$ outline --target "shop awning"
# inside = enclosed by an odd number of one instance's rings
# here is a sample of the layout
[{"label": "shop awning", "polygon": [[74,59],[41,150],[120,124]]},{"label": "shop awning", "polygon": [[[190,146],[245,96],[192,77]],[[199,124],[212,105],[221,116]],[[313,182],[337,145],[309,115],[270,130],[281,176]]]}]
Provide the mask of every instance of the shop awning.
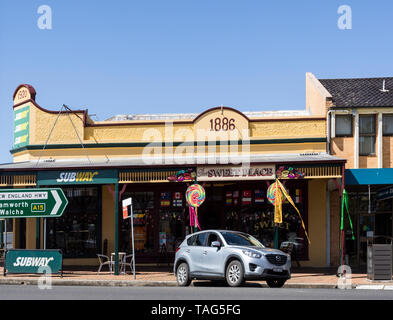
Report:
[{"label": "shop awning", "polygon": [[109,160],[95,159],[90,162],[86,159],[68,160],[31,161],[6,164],[0,164],[0,180],[8,183],[0,186],[9,186],[16,185],[13,181],[21,181],[27,186],[25,181],[12,176],[29,173],[34,175],[34,184],[41,185],[54,185],[64,182],[70,183],[71,181],[86,184],[108,184],[116,182],[123,183],[164,182],[169,182],[168,177],[174,175],[180,168],[191,167],[199,170],[204,167],[211,169],[215,167],[219,168],[232,169],[249,163],[252,169],[259,169],[270,166],[272,174],[275,176],[276,167],[289,168],[284,170],[294,170],[301,171],[306,179],[333,178],[341,178],[343,165],[345,160],[325,154],[276,154],[272,155],[258,155],[231,157],[213,156],[203,157],[199,156],[158,158],[131,157],[127,159],[117,159]]},{"label": "shop awning", "polygon": [[241,155],[237,156],[229,155],[226,157],[222,154],[202,156],[204,155],[185,156],[153,157],[137,157],[110,159],[92,159],[90,163],[87,159],[67,160],[41,160],[38,164],[36,160],[14,163],[0,164],[0,171],[25,171],[48,170],[80,168],[90,169],[95,168],[107,169],[112,168],[143,167],[189,166],[222,164],[223,165],[240,164],[248,162],[257,164],[261,163],[280,164],[340,164],[344,164],[346,160],[323,153],[324,154],[263,154]]},{"label": "shop awning", "polygon": [[393,184],[393,168],[382,168],[380,169],[349,169],[345,170],[345,185],[380,185]]}]

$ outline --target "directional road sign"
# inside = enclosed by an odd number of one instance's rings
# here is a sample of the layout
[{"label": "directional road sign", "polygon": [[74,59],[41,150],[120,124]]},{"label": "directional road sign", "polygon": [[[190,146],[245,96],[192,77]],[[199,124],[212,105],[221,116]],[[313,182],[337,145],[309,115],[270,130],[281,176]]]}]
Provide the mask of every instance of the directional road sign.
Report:
[{"label": "directional road sign", "polygon": [[68,201],[63,192],[62,189],[56,188],[52,188],[50,189],[4,189],[0,190],[0,219],[13,218],[53,218],[60,217],[63,213],[68,203]]}]

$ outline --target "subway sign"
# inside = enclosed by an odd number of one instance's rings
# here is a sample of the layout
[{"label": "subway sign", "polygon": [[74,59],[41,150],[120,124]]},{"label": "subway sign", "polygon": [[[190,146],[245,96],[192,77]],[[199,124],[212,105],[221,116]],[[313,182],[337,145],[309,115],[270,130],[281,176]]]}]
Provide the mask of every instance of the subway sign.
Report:
[{"label": "subway sign", "polygon": [[62,216],[63,213],[68,203],[68,201],[62,190],[58,188],[54,188],[50,189],[6,189],[0,190],[0,219],[15,218],[54,218]]},{"label": "subway sign", "polygon": [[109,184],[117,182],[117,170],[68,170],[66,171],[39,171],[37,174],[37,184],[41,186],[60,185],[90,184]]},{"label": "subway sign", "polygon": [[61,250],[24,250],[15,249],[6,251],[5,262],[4,275],[9,273],[24,274],[40,274],[47,273],[54,274],[62,271],[62,254]]}]

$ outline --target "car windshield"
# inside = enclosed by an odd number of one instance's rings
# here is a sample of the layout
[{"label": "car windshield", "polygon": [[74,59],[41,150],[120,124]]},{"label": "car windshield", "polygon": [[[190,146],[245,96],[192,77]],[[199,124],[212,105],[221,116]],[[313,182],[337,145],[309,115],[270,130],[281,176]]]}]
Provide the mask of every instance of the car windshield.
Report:
[{"label": "car windshield", "polygon": [[250,235],[244,233],[228,232],[221,232],[221,233],[228,245],[248,246],[252,246],[264,248],[264,246],[256,239]]}]

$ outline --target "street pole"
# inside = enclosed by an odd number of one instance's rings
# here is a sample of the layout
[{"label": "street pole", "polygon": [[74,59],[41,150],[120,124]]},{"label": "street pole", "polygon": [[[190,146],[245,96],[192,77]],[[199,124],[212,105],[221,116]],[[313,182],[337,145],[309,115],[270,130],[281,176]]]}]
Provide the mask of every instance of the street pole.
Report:
[{"label": "street pole", "polygon": [[274,248],[277,249],[278,249],[279,243],[278,245],[279,240],[278,233],[278,228],[277,224],[275,224],[274,231]]},{"label": "street pole", "polygon": [[118,267],[119,265],[118,261],[119,253],[118,242],[119,230],[118,232],[119,224],[119,213],[118,209],[119,205],[119,189],[117,181],[115,184],[115,273],[113,274],[118,275],[119,275],[119,271]]},{"label": "street pole", "polygon": [[0,220],[0,248],[2,248],[4,244],[3,239],[4,241],[3,237],[4,233],[3,232],[3,220]]},{"label": "street pole", "polygon": [[43,249],[46,250],[46,218],[44,218],[44,223],[43,221],[44,225],[44,245]]},{"label": "street pole", "polygon": [[5,252],[7,249],[8,240],[7,231],[7,220],[5,220],[5,236],[4,240],[5,246]]},{"label": "street pole", "polygon": [[134,233],[133,216],[133,203],[131,202],[131,215],[130,217],[131,221],[131,225],[132,243],[132,254],[133,266],[133,270],[134,280],[136,280],[135,262],[135,250]]},{"label": "street pole", "polygon": [[40,249],[40,218],[36,218],[36,249]]}]

